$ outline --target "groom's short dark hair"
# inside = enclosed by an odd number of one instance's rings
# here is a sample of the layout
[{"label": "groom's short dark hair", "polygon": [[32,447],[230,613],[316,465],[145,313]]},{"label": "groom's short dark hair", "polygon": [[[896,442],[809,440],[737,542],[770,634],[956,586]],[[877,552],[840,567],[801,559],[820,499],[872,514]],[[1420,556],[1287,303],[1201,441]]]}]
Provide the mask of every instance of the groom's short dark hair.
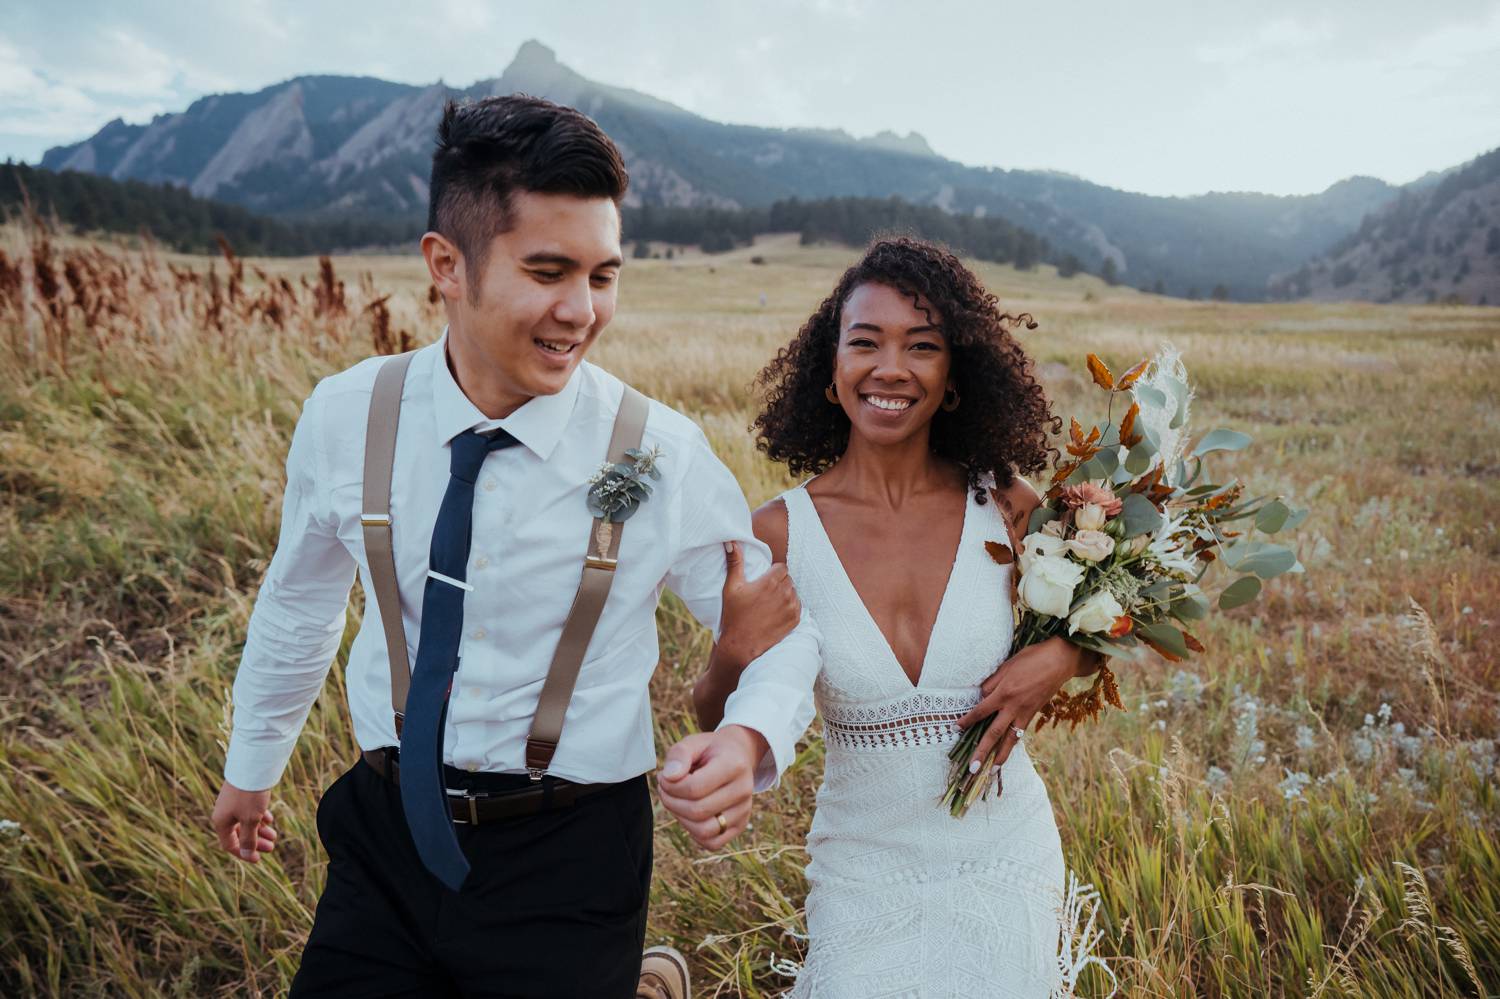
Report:
[{"label": "groom's short dark hair", "polygon": [[474,101],[447,101],[437,132],[429,189],[428,229],[442,234],[456,244],[473,270],[481,267],[491,239],[513,225],[512,200],[515,191],[572,195],[584,198],[609,198],[619,205],[628,187],[628,174],[618,148],[592,119],[572,108],[517,93]]}]

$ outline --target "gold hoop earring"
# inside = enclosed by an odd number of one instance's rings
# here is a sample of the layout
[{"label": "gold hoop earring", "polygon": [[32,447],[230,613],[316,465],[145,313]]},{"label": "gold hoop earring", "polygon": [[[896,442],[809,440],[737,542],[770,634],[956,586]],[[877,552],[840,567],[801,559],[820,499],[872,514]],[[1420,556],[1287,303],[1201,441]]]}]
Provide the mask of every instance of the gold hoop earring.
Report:
[{"label": "gold hoop earring", "polygon": [[840,405],[840,401],[834,384],[830,383],[825,389],[825,397],[832,405]]},{"label": "gold hoop earring", "polygon": [[953,412],[958,408],[961,400],[959,394],[955,388],[949,388],[945,393],[943,401],[941,405],[942,410],[946,412]]}]

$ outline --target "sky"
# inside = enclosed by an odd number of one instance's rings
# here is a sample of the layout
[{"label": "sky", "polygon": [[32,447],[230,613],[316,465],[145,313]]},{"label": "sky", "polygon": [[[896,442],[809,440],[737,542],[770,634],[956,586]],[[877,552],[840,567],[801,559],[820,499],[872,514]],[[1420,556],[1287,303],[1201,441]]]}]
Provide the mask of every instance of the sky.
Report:
[{"label": "sky", "polygon": [[48,147],[83,140],[115,116],[139,124],[212,93],[251,91],[306,73],[363,75],[422,85],[441,79],[459,87],[499,75],[528,38],[543,42],[565,64],[593,80],[643,91],[715,120],[768,126],[842,128],[856,135],[917,131],[940,154],[970,165],[1062,170],[1113,187],[1167,196],[1239,189],[1286,195],[1317,192],[1346,177],[1363,174],[1401,184],[1500,146],[1500,0],[1257,0],[969,2],[890,0],[757,0],[755,4],[670,0],[573,0],[566,4],[436,0],[419,4],[372,0],[356,5],[308,0],[245,0],[232,4],[10,0],[0,31],[0,157],[35,162]]}]

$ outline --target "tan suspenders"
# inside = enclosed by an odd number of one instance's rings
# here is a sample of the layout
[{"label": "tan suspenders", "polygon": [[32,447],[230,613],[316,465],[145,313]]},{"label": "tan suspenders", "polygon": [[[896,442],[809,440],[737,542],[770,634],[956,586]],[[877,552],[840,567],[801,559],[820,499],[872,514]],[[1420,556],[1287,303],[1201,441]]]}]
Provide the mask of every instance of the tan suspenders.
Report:
[{"label": "tan suspenders", "polygon": [[[400,735],[411,670],[408,658],[393,552],[390,495],[401,395],[413,351],[387,359],[377,374],[369,408],[361,519],[370,575],[388,649],[396,733]],[[606,524],[597,517],[590,533],[581,580],[545,680],[526,745],[525,763],[532,780],[541,780],[555,753],[577,676],[611,588],[624,523]],[[607,453],[609,463],[623,462],[626,450],[640,446],[648,411],[648,399],[626,384]]]}]

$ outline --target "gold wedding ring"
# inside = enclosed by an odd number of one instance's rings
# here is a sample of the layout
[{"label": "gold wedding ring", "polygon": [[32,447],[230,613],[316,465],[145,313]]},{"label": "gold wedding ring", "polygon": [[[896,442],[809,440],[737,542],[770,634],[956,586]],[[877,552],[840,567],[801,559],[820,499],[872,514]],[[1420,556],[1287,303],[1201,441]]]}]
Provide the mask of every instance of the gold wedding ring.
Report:
[{"label": "gold wedding ring", "polygon": [[717,821],[719,829],[719,833],[722,834],[727,830],[728,826],[724,816],[722,813],[717,813],[715,817]]}]

